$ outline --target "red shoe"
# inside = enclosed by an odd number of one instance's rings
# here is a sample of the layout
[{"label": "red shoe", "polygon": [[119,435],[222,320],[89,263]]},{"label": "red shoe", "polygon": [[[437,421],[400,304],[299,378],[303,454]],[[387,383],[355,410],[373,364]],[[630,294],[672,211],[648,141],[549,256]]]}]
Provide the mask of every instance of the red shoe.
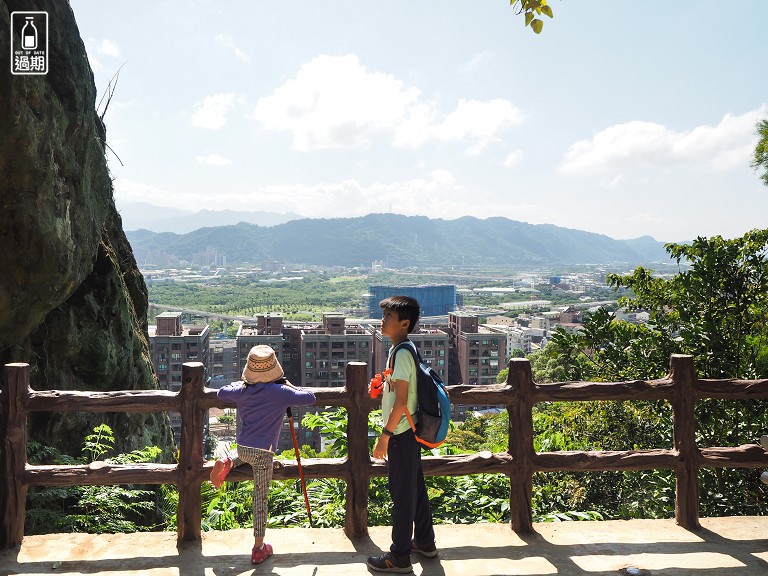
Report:
[{"label": "red shoe", "polygon": [[253,548],[252,551],[251,560],[252,564],[259,564],[265,560],[273,554],[273,547],[269,544],[265,543],[259,548]]},{"label": "red shoe", "polygon": [[210,482],[218,489],[222,485],[232,466],[232,460],[228,457],[220,459],[215,462],[210,474]]}]

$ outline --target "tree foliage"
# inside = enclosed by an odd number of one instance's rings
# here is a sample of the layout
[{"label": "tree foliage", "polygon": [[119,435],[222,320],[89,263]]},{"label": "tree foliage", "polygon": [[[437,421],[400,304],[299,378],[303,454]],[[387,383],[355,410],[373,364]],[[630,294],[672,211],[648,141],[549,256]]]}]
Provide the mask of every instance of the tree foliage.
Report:
[{"label": "tree foliage", "polygon": [[678,273],[668,278],[655,275],[652,270],[640,266],[628,275],[608,275],[608,283],[617,290],[624,289],[631,295],[621,297],[618,304],[627,311],[647,311],[650,320],[646,326],[618,320],[607,309],[601,308],[585,318],[582,332],[569,334],[560,329],[555,331],[548,346],[532,362],[535,374],[543,381],[579,380],[606,381],[660,377],[666,373],[671,353],[692,354],[699,376],[714,378],[757,378],[768,373],[766,358],[766,337],[768,333],[768,264],[765,259],[768,248],[768,230],[752,230],[742,237],[730,240],[717,236],[709,238],[700,237],[689,244],[667,244],[666,250],[678,263]]},{"label": "tree foliage", "polygon": [[510,0],[510,4],[516,12],[516,14],[524,14],[524,18],[525,26],[529,26],[536,34],[540,34],[543,28],[544,22],[539,17],[543,15],[553,18],[553,12],[546,0]]},{"label": "tree foliage", "polygon": [[765,185],[768,186],[768,119],[764,119],[757,123],[756,129],[759,140],[756,146],[751,164],[752,168],[756,171],[762,169],[763,173],[760,177]]},{"label": "tree foliage", "polygon": [[[367,289],[366,277],[350,277],[330,280],[319,274],[309,274],[300,280],[282,281],[265,284],[258,276],[226,277],[219,279],[217,284],[168,282],[148,284],[149,302],[159,303],[156,312],[161,312],[164,305],[224,314],[252,316],[272,312],[279,312],[287,319],[305,320],[321,318],[322,313],[361,305],[361,296]],[[231,333],[237,330],[236,326],[222,324],[213,328]]]},{"label": "tree foliage", "polygon": [[639,268],[630,276],[609,276],[609,282],[616,287],[625,286],[637,295],[623,298],[619,304],[631,308],[648,310],[656,339],[666,349],[693,355],[700,376],[714,378],[756,378],[765,373],[767,366],[762,358],[768,321],[768,266],[766,258],[768,247],[768,230],[755,229],[740,238],[728,240],[718,236],[707,238],[699,237],[690,244],[669,244],[666,249],[676,261],[687,266],[669,280],[653,278],[647,269]]},{"label": "tree foliage", "polygon": [[[153,491],[127,486],[80,486],[31,488],[29,492],[25,528],[25,534],[37,534],[55,532],[76,532],[99,533],[133,532],[151,529],[157,521],[156,497]],[[129,453],[108,457],[114,446],[114,435],[112,429],[105,423],[94,428],[93,433],[86,436],[82,445],[83,457],[78,458],[58,453],[55,449],[32,442],[28,446],[28,461],[37,464],[88,464],[103,458],[107,463],[124,464],[156,461],[161,452],[159,447],[149,447]]]},{"label": "tree foliage", "polygon": [[[618,320],[603,308],[586,317],[582,332],[572,335],[558,329],[545,349],[531,358],[534,379],[541,382],[574,380],[609,381],[658,378],[666,374],[671,353],[691,354],[700,378],[764,378],[768,373],[768,262],[768,230],[752,230],[740,238],[700,237],[689,244],[668,244],[665,249],[678,262],[678,273],[666,279],[641,266],[626,276],[609,275],[608,282],[616,289],[626,290],[630,295],[620,298],[619,305],[629,311],[646,311],[650,318],[647,326]],[[543,407],[537,422],[547,422],[540,432],[554,428],[567,431],[567,442],[556,434],[548,436],[559,449],[647,449],[671,446],[670,406],[664,402],[586,402],[578,403],[558,403]],[[703,400],[696,405],[697,441],[700,446],[731,446],[755,442],[765,430],[764,403],[749,400],[728,402]],[[714,516],[762,513],[759,502],[765,490],[751,470],[704,469],[701,473],[701,514]],[[670,478],[663,470],[644,473],[588,475],[577,481],[574,474],[556,475],[564,492],[577,491],[585,505],[611,516],[622,511],[600,497],[600,492],[630,495],[649,488],[671,507]]]}]

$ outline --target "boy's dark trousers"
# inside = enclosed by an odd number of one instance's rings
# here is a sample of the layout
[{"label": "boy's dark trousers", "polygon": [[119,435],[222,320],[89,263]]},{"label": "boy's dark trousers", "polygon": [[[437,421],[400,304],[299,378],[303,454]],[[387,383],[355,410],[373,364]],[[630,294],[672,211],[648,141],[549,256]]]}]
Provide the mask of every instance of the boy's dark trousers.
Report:
[{"label": "boy's dark trousers", "polygon": [[418,544],[431,545],[435,539],[430,507],[421,464],[421,449],[411,429],[390,438],[387,451],[389,468],[388,483],[393,504],[392,513],[392,544],[389,550],[396,556],[410,555],[412,537]]}]

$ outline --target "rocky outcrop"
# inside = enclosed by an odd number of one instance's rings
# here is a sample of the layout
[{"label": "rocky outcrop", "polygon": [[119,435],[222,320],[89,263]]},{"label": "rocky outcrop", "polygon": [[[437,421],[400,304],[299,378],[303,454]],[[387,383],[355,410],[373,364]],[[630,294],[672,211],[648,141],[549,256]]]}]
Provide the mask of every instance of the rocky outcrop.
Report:
[{"label": "rocky outcrop", "polygon": [[[33,389],[117,390],[157,388],[150,359],[146,320],[147,292],[114,204],[112,184],[105,157],[105,129],[95,110],[96,89],[83,44],[69,2],[56,2],[0,0],[0,46],[8,59],[10,14],[16,10],[49,12],[49,73],[41,76],[10,75],[9,62],[3,62],[0,83],[0,363],[29,362]],[[121,451],[153,444],[170,451],[173,440],[166,414],[70,414],[35,414],[29,421],[29,437],[77,455],[84,434],[102,420],[114,427]]]}]

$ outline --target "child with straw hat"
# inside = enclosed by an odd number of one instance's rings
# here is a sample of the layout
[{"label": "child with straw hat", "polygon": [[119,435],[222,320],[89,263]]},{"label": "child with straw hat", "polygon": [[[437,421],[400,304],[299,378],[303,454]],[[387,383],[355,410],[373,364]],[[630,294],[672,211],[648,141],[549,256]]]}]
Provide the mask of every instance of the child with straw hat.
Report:
[{"label": "child with straw hat", "polygon": [[254,545],[251,556],[252,563],[257,564],[262,562],[274,552],[272,546],[264,542],[267,517],[267,494],[272,477],[274,452],[277,446],[284,416],[288,407],[310,405],[315,402],[315,396],[311,391],[295,387],[285,379],[283,370],[272,348],[266,345],[251,347],[241,380],[218,389],[217,396],[226,403],[235,405],[242,425],[237,434],[237,455],[234,459],[227,457],[216,460],[209,479],[216,488],[220,487],[230,470],[241,463],[249,463],[253,469],[254,485],[253,509],[254,519]]}]

